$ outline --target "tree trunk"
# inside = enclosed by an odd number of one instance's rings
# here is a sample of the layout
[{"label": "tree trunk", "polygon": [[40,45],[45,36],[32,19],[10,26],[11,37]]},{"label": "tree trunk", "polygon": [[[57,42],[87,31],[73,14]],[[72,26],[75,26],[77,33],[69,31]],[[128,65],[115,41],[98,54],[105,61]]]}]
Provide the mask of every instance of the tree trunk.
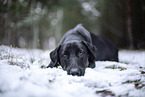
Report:
[{"label": "tree trunk", "polygon": [[132,26],[131,13],[131,1],[129,0],[127,0],[127,29],[129,41],[129,49],[134,49],[133,40],[132,30]]}]

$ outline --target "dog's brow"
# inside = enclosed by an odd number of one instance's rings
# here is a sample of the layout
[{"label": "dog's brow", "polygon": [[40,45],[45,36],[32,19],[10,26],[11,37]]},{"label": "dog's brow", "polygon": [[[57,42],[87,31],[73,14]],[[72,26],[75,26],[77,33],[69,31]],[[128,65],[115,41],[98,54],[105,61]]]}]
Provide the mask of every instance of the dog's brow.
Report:
[{"label": "dog's brow", "polygon": [[68,53],[68,52],[70,48],[70,46],[66,46],[62,51],[62,54]]},{"label": "dog's brow", "polygon": [[64,54],[68,52],[68,49],[66,47],[62,52],[62,54]]}]

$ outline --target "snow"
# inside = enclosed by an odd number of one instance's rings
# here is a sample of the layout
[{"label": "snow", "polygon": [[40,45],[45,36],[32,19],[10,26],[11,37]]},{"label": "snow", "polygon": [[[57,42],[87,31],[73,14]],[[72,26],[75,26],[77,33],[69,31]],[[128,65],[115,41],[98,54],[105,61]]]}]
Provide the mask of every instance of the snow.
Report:
[{"label": "snow", "polygon": [[49,64],[50,60],[49,54],[50,52],[49,50],[43,51],[45,50],[31,49],[33,50],[27,49],[13,48],[11,47],[2,45],[1,47],[0,45],[0,97],[103,97],[121,96],[138,97],[143,97],[145,94],[145,73],[141,73],[141,71],[145,71],[145,51],[122,50],[119,53],[119,58],[120,62],[102,61],[98,61],[96,62],[96,66],[94,69],[88,68],[86,70],[85,76],[80,76],[82,77],[67,75],[66,71],[63,71],[61,67],[57,68],[41,68],[41,66],[46,66]]}]

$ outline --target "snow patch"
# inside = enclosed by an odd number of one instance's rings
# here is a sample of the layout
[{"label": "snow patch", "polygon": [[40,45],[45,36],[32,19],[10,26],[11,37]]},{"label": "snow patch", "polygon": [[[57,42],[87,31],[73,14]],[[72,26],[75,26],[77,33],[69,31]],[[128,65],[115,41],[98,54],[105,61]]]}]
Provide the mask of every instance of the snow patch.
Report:
[{"label": "snow patch", "polygon": [[0,46],[0,97],[19,97],[17,96],[26,97],[34,96],[49,97],[100,97],[105,96],[103,97],[109,96],[107,97],[116,96],[128,96],[143,97],[145,94],[145,73],[143,72],[145,69],[145,61],[144,63],[145,55],[145,51],[135,51],[121,50],[119,53],[119,58],[120,62],[102,61],[98,61],[96,62],[96,66],[94,69],[88,68],[86,70],[85,76],[80,76],[82,77],[67,75],[67,72],[63,70],[60,68],[41,68],[43,65],[44,67],[48,65],[50,61],[49,55],[50,51],[48,50],[45,51],[36,49],[29,50],[27,49],[13,48],[6,46]]}]

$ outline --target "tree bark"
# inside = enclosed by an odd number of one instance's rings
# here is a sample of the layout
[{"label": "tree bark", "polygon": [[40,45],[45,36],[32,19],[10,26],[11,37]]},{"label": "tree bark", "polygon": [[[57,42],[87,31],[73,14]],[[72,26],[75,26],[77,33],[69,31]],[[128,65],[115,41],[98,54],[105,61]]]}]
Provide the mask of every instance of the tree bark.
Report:
[{"label": "tree bark", "polygon": [[129,49],[134,49],[133,40],[132,30],[132,26],[131,13],[131,0],[127,0],[127,29],[129,41]]}]

